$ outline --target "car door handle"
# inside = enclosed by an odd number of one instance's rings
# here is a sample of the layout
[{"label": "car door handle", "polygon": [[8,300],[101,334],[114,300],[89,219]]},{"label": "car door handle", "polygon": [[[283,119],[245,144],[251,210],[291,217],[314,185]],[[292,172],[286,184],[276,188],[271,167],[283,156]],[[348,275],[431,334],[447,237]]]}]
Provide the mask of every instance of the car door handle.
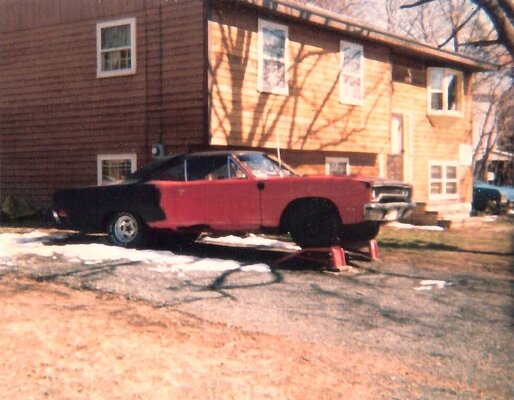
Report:
[{"label": "car door handle", "polygon": [[258,190],[262,191],[263,189],[264,191],[265,186],[264,182],[258,182],[257,185]]}]

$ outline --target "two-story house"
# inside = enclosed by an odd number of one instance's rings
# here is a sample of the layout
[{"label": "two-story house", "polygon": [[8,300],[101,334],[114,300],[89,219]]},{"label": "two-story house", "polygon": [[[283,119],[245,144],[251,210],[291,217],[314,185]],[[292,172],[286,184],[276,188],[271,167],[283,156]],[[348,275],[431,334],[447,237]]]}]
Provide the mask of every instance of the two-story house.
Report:
[{"label": "two-story house", "polygon": [[48,205],[55,188],[77,185],[108,184],[151,160],[154,153],[226,148],[254,148],[276,153],[278,147],[284,160],[305,173],[366,174],[413,183],[415,201],[426,203],[428,208],[444,212],[469,210],[472,180],[471,161],[472,155],[471,82],[473,73],[494,68],[490,64],[393,35],[329,12],[283,0],[135,0],[129,1],[37,0],[0,0],[0,199],[8,195],[18,196],[38,205]]}]

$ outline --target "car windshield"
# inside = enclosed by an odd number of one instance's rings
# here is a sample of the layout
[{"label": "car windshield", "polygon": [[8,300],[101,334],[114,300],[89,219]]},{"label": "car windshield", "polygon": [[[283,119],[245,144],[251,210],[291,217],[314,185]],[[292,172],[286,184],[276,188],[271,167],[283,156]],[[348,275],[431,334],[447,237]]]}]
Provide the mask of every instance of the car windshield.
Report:
[{"label": "car windshield", "polygon": [[238,159],[251,171],[254,176],[258,178],[277,177],[296,176],[295,172],[285,164],[280,162],[273,157],[263,154],[254,153],[250,154],[242,154],[238,155]]}]

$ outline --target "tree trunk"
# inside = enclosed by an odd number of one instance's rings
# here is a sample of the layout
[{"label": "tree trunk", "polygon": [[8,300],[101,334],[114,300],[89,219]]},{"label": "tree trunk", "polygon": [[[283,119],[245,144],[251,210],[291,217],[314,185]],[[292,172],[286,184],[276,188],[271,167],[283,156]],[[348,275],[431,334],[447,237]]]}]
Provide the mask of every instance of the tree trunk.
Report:
[{"label": "tree trunk", "polygon": [[514,26],[512,21],[514,20],[514,6],[511,0],[472,0],[477,6],[482,7],[491,20],[495,27],[497,32],[499,42],[502,43],[509,52],[512,58],[514,59]]}]

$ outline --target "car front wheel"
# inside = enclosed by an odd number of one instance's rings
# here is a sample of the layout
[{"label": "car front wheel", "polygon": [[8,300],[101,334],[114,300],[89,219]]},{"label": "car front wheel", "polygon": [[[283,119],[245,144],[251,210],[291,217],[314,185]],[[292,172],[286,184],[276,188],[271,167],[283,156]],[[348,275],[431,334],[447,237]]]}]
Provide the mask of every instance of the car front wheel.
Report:
[{"label": "car front wheel", "polygon": [[114,215],[109,221],[107,232],[110,240],[115,245],[129,248],[133,248],[142,246],[145,244],[147,236],[147,229],[143,222],[138,216],[128,212],[121,212]]},{"label": "car front wheel", "polygon": [[340,239],[339,237],[341,224],[339,215],[328,203],[318,200],[298,203],[291,214],[289,226],[289,231],[292,238],[300,247],[305,248],[327,247],[339,244]]}]

